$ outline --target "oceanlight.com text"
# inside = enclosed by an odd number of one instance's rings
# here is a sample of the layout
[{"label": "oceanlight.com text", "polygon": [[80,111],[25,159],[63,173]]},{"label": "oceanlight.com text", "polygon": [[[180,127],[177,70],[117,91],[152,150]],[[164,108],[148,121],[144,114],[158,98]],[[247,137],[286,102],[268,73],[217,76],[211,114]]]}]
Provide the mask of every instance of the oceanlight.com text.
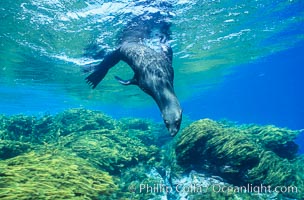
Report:
[{"label": "oceanlight.com text", "polygon": [[296,186],[274,186],[256,185],[248,184],[244,186],[232,186],[221,184],[208,185],[196,184],[180,184],[173,186],[162,184],[139,184],[139,186],[130,186],[130,191],[142,193],[173,193],[177,192],[178,193],[182,192],[193,193],[205,193],[209,192],[220,193],[274,193],[272,192],[279,193],[298,193],[299,191]]}]

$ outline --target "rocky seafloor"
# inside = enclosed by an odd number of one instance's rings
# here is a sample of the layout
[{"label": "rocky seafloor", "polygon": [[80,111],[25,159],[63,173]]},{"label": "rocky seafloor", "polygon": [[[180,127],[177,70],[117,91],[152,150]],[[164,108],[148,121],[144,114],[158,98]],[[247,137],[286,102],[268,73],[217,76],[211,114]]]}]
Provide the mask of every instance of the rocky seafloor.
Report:
[{"label": "rocky seafloor", "polygon": [[297,154],[298,147],[294,140],[300,132],[269,125],[265,126],[253,125],[240,125],[225,121],[218,122],[208,119],[199,120],[191,123],[187,122],[175,138],[170,138],[162,124],[158,124],[148,120],[129,118],[116,120],[100,112],[82,109],[70,109],[54,116],[50,115],[39,117],[21,115],[9,116],[0,115],[0,199],[6,200],[15,199],[144,199],[164,200],[233,199],[304,199],[304,156]]}]

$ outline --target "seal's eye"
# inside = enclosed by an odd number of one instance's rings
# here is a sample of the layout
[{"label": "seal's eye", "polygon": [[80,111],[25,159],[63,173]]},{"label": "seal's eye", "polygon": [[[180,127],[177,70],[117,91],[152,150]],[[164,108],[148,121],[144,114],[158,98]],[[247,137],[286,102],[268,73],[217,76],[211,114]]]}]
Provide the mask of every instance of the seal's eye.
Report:
[{"label": "seal's eye", "polygon": [[169,125],[169,121],[168,120],[164,120],[164,122],[167,128]]}]

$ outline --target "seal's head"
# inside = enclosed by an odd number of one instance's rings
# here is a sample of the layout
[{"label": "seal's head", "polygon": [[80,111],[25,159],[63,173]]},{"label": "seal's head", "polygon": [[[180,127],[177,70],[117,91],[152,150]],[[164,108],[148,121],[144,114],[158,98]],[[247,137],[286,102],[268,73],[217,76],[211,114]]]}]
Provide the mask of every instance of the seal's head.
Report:
[{"label": "seal's head", "polygon": [[165,125],[170,133],[172,135],[170,136],[175,136],[178,132],[179,131],[182,119],[182,111],[179,107],[179,109],[170,109],[163,113],[163,118]]}]

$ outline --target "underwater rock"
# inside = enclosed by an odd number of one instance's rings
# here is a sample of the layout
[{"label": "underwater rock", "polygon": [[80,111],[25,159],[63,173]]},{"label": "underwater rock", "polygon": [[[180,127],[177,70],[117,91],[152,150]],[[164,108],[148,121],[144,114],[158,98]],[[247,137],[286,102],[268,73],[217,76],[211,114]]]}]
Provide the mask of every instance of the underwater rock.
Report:
[{"label": "underwater rock", "polygon": [[161,146],[167,141],[172,139],[172,137],[167,134],[167,130],[163,129],[163,124],[157,123],[150,120],[145,119],[131,118],[123,118],[119,120],[119,128],[128,133],[129,137],[134,137],[134,136],[139,139],[146,145],[155,145],[160,147]]},{"label": "underwater rock", "polygon": [[298,146],[294,141],[299,134],[300,132],[296,130],[292,130],[284,128],[279,128],[272,125],[263,126],[253,125],[243,125],[238,128],[242,129],[247,132],[250,138],[254,137],[256,142],[263,146],[264,149],[267,149],[274,152],[275,153],[279,156],[284,158],[293,159],[297,154],[298,150]]},{"label": "underwater rock", "polygon": [[118,193],[119,199],[141,199],[158,200],[162,199],[165,200],[166,195],[161,191],[151,190],[143,187],[148,186],[152,186],[159,185],[163,183],[163,179],[160,174],[156,171],[154,167],[149,167],[146,165],[141,163],[141,164],[135,166],[129,169],[125,169],[122,171],[119,186],[120,190]]},{"label": "underwater rock", "polygon": [[178,164],[186,167],[192,165],[213,165],[212,170],[216,173],[228,178],[232,176],[232,181],[239,181],[248,168],[251,168],[259,163],[259,155],[262,149],[255,145],[255,143],[249,140],[248,137],[236,129],[224,128],[224,126],[217,122],[207,119],[195,122],[185,129],[184,129],[177,142],[176,147],[176,153]]},{"label": "underwater rock", "polygon": [[17,116],[13,116],[8,120],[6,125],[5,126],[6,131],[7,135],[5,139],[13,140],[17,141],[28,142],[31,140],[32,134],[32,130],[35,118],[30,116],[18,115]]},{"label": "underwater rock", "polygon": [[60,144],[64,147],[70,149],[80,157],[84,158],[88,160],[103,169],[112,173],[117,173],[124,168],[133,166],[141,162],[150,163],[155,161],[159,156],[160,149],[154,145],[144,145],[142,141],[136,137],[129,137],[127,132],[123,132],[119,129],[115,130],[102,129],[104,130],[94,130],[78,132],[72,133],[66,136],[60,138]]},{"label": "underwater rock", "polygon": [[6,140],[1,140],[0,138],[0,160],[2,159],[6,159],[14,157],[22,154],[28,152],[33,149],[32,145],[29,143],[24,143],[16,141]]},{"label": "underwater rock", "polygon": [[132,129],[136,130],[147,131],[152,129],[152,123],[150,121],[142,119],[128,118],[124,118],[120,119],[121,124],[121,128],[124,130],[128,130]]},{"label": "underwater rock", "polygon": [[286,198],[282,198],[276,193],[254,193],[250,192],[250,188],[241,188],[227,183],[220,177],[207,175],[203,173],[199,173],[193,170],[186,174],[181,177],[172,179],[172,190],[174,194],[174,200],[183,200],[187,199],[196,200],[228,200],[226,199],[233,200],[257,200],[282,199],[288,199]]},{"label": "underwater rock", "polygon": [[59,127],[57,123],[51,115],[45,115],[45,116],[38,118],[34,121],[34,123],[32,131],[32,137],[34,142],[40,144],[53,143],[57,142],[60,135],[60,131]]},{"label": "underwater rock", "polygon": [[52,117],[48,115],[38,118],[31,116],[19,115],[15,115],[17,116],[6,117],[4,122],[2,118],[2,126],[0,132],[0,139],[7,140],[35,143],[40,144],[53,142],[57,141],[59,135],[57,134],[58,128]]},{"label": "underwater rock", "polygon": [[110,195],[115,192],[117,188],[113,181],[113,178],[106,172],[93,168],[88,162],[83,159],[62,153],[54,155],[50,154],[43,154],[31,152],[24,155],[2,161],[0,161],[0,199],[12,200],[19,199],[100,199],[104,196]]},{"label": "underwater rock", "polygon": [[[113,178],[103,171],[105,170],[117,176],[121,176],[121,171],[134,167],[143,163],[147,166],[155,162],[160,159],[160,149],[151,143],[156,143],[153,136],[154,127],[149,123],[144,120],[138,120],[130,121],[132,129],[127,129],[127,121],[119,122],[99,112],[82,109],[71,109],[53,116],[46,115],[46,116],[39,118],[21,115],[8,117],[0,116],[1,125],[0,134],[0,158],[7,159],[0,162],[0,199],[91,199],[109,199],[110,197],[101,197],[98,195],[110,192],[113,198],[118,195],[128,198],[129,197],[116,190],[118,188],[113,183]],[[141,130],[141,124],[146,124],[149,129]],[[36,153],[26,153],[31,150],[35,150]],[[65,178],[66,174],[71,174],[72,177]],[[13,185],[19,185],[15,190]],[[13,170],[9,166],[16,166]],[[83,174],[88,175],[88,177],[83,177]],[[36,152],[44,152],[45,155]],[[71,170],[68,166],[74,166]],[[9,175],[14,174],[15,178]],[[10,193],[11,189],[15,191]],[[77,172],[74,170],[82,170]],[[97,185],[94,186],[95,181]]]},{"label": "underwater rock", "polygon": [[0,132],[0,139],[4,140],[11,144],[16,144],[8,148],[3,146],[4,151],[2,156],[6,158],[19,155],[17,149],[21,150],[19,146],[24,143],[28,142],[37,147],[40,145],[41,147],[62,150],[69,150],[81,157],[87,159],[101,168],[113,172],[118,172],[123,168],[133,166],[141,162],[145,162],[149,163],[158,157],[160,150],[155,144],[157,140],[154,132],[157,126],[145,120],[135,119],[117,121],[107,116],[100,112],[81,109],[71,109],[53,116],[47,115],[39,118],[21,115],[6,117],[1,115],[0,119],[3,123]]},{"label": "underwater rock", "polygon": [[39,118],[32,116],[19,115],[8,117],[0,116],[0,120],[1,124],[0,128],[0,139],[34,143],[41,144],[49,143],[53,143],[57,142],[60,136],[64,136],[74,132],[80,131],[91,130],[107,129],[112,130],[116,128],[116,122],[111,118],[107,116],[100,112],[83,109],[71,109],[58,114],[55,117],[48,115]]},{"label": "underwater rock", "polygon": [[111,117],[109,117],[101,112],[88,110],[84,109],[71,109],[60,113],[54,117],[55,122],[57,123],[60,129],[60,135],[63,136],[67,135],[71,133],[79,131],[92,130],[108,129],[111,130],[115,129],[116,123]]},{"label": "underwater rock", "polygon": [[[294,164],[295,160],[299,159],[294,151],[294,148],[291,149],[288,157],[295,159],[289,160],[277,153],[267,144],[292,142],[292,140],[295,136],[293,132],[282,129],[271,127],[260,127],[258,132],[254,129],[234,126],[230,126],[207,119],[194,122],[181,133],[177,139],[175,148],[177,163],[185,169],[189,169],[193,168],[223,177],[230,183],[237,185],[243,185],[249,183],[255,185],[262,184],[274,186],[295,186],[299,188],[304,188],[303,179],[301,169],[304,168],[304,163],[301,167]],[[289,134],[291,132],[291,136],[279,136],[280,139],[275,139],[273,143],[270,138],[274,138],[277,133]],[[296,198],[303,198],[304,194],[294,193],[284,195]],[[265,134],[265,132],[271,132],[272,129],[276,132]],[[282,141],[284,137],[288,141]],[[266,141],[262,140],[266,137]]]},{"label": "underwater rock", "polygon": [[[217,122],[207,119],[195,122],[188,126],[172,141],[168,143],[166,131],[160,125],[147,120],[134,118],[115,120],[100,112],[81,109],[71,109],[53,116],[47,115],[39,118],[21,115],[7,117],[0,115],[0,159],[6,159],[0,162],[0,199],[26,199],[31,195],[37,199],[42,198],[59,199],[111,199],[171,199],[261,199],[277,198],[286,199],[281,194],[259,195],[238,195],[230,193],[220,194],[208,191],[204,194],[176,193],[140,193],[129,189],[130,184],[138,188],[140,184],[153,184],[164,183],[172,188],[186,180],[185,185],[198,179],[205,183],[215,183],[233,186],[267,184],[272,186],[283,185],[297,186],[299,190],[304,187],[304,158],[296,154],[297,145],[293,141],[298,132],[271,126],[243,125],[239,126],[222,122]],[[301,192],[294,194],[283,194],[289,197],[300,199],[304,198]],[[187,175],[193,169],[199,172]],[[114,185],[112,177],[108,173],[116,177]],[[107,190],[112,197],[99,195],[107,195]],[[37,153],[27,153],[33,149]],[[41,186],[37,186],[38,182],[42,182]],[[46,183],[45,178],[51,181]],[[75,187],[80,188],[79,193]],[[75,176],[82,180],[76,180]],[[81,182],[87,183],[81,186]]]},{"label": "underwater rock", "polygon": [[9,118],[4,115],[1,115],[0,113],[0,134],[1,136],[1,132],[5,129],[6,129],[6,126],[8,119]]},{"label": "underwater rock", "polygon": [[277,193],[272,192],[266,193],[254,193],[249,190],[251,190],[250,185],[246,188],[241,188],[225,182],[221,177],[208,175],[203,173],[199,173],[193,170],[188,173],[185,173],[179,176],[174,176],[171,178],[170,170],[167,169],[165,176],[160,171],[153,167],[148,169],[146,168],[137,166],[123,173],[121,179],[125,184],[119,186],[123,189],[119,193],[120,199],[135,199],[164,200],[228,200],[266,200],[273,199],[290,200],[290,199],[282,197]]}]

